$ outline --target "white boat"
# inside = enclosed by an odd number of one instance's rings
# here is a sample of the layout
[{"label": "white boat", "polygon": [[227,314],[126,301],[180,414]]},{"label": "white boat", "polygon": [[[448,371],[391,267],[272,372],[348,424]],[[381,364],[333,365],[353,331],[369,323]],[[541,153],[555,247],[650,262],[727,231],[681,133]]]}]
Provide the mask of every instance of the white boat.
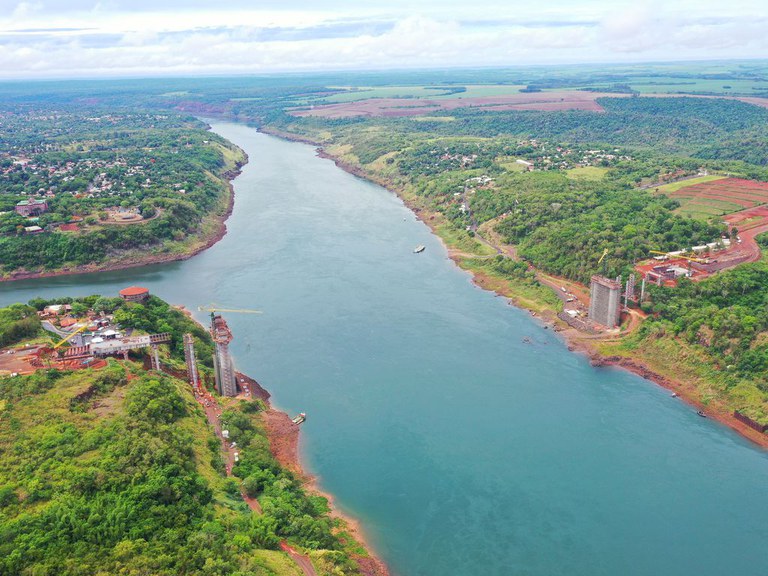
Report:
[{"label": "white boat", "polygon": [[424,251],[426,246],[420,245],[413,249],[414,254],[415,253],[420,253]]}]

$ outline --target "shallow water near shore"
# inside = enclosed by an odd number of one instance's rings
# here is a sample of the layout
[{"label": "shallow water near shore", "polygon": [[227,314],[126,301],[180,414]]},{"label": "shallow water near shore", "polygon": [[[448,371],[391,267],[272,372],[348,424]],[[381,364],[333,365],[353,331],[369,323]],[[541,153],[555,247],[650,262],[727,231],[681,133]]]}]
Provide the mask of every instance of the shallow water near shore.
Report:
[{"label": "shallow water near shore", "polygon": [[[342,509],[359,519],[376,550],[397,576],[530,575],[710,575],[760,573],[768,567],[768,490],[768,454],[723,426],[706,419],[656,385],[621,370],[593,368],[527,314],[471,284],[470,277],[451,262],[439,240],[391,193],[343,172],[330,161],[317,158],[312,147],[267,136],[242,125],[214,122],[214,130],[242,147],[251,159],[235,182],[235,208],[225,238],[206,252],[186,261],[131,270],[0,284],[0,304],[58,295],[113,294],[129,284],[140,284],[172,303],[185,305],[205,322],[198,305],[261,309],[264,315],[226,315],[235,337],[232,347],[238,369],[257,379],[271,393],[274,404],[290,413],[305,411],[301,449],[307,466]],[[411,252],[416,245],[427,246],[422,255]]]}]

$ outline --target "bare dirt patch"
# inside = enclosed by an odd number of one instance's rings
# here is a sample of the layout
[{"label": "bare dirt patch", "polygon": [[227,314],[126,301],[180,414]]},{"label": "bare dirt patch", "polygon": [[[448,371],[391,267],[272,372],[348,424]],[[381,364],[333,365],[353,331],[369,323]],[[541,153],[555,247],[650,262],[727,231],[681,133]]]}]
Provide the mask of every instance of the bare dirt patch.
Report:
[{"label": "bare dirt patch", "polygon": [[32,346],[30,347],[13,347],[0,349],[0,375],[17,374],[29,374],[34,372],[39,368],[32,363],[37,357],[42,346]]}]

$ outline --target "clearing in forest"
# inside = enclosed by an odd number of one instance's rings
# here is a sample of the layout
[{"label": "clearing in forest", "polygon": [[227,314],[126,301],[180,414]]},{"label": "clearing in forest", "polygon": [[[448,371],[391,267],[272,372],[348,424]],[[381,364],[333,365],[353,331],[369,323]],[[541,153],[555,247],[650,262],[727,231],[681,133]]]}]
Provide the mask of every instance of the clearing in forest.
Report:
[{"label": "clearing in forest", "polygon": [[566,170],[567,177],[572,179],[595,180],[601,180],[609,170],[607,168],[594,166],[583,166]]},{"label": "clearing in forest", "polygon": [[669,186],[662,187],[658,190],[679,201],[682,206],[676,211],[683,215],[689,215],[695,218],[707,219],[713,216],[719,216],[768,203],[768,183],[736,178],[709,177],[708,180],[698,179],[679,182]]}]

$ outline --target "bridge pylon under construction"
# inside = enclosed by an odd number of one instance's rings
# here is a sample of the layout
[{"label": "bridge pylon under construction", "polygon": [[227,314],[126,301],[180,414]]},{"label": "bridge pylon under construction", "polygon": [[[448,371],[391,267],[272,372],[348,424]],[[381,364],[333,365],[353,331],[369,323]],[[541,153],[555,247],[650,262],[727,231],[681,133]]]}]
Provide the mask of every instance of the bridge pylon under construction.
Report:
[{"label": "bridge pylon under construction", "polygon": [[231,355],[228,348],[229,344],[233,338],[232,334],[226,322],[221,315],[211,313],[211,333],[215,347],[213,358],[215,379],[217,389],[222,396],[236,396],[238,392],[237,380]]}]

